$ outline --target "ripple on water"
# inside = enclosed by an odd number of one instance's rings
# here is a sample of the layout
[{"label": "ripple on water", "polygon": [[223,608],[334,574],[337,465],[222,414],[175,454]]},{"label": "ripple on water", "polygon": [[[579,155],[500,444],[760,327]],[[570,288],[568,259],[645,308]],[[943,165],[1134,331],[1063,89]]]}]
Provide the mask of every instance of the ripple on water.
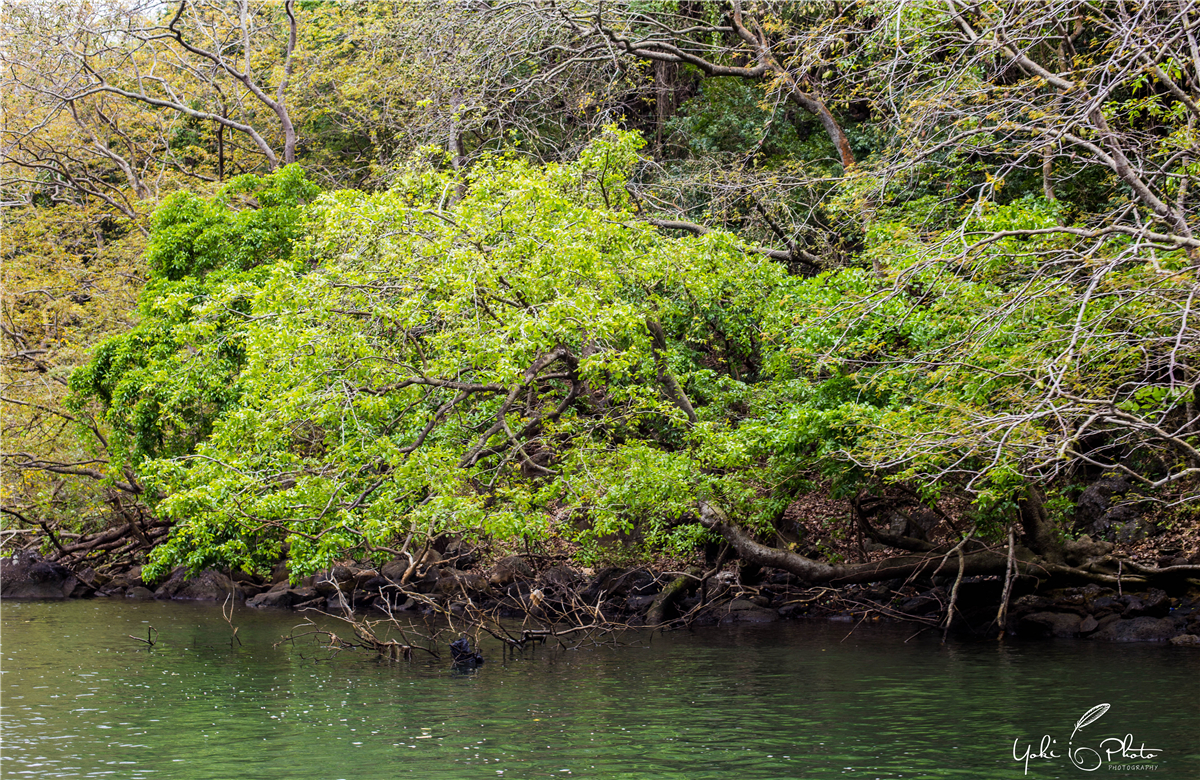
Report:
[{"label": "ripple on water", "polygon": [[[346,654],[331,659],[310,644],[272,645],[300,621],[290,613],[237,612],[241,647],[229,648],[229,630],[216,606],[98,601],[4,604],[4,777],[330,778],[459,777],[727,778],[842,777],[1012,778],[1021,767],[1011,759],[1012,740],[1067,730],[1081,712],[1101,701],[1111,702],[1110,724],[1165,748],[1162,777],[1199,778],[1200,654],[1157,646],[1100,646],[1082,642],[941,645],[923,638],[903,643],[912,631],[859,628],[847,639],[845,625],[796,624],[654,636],[645,646],[557,653],[545,649],[501,664],[499,648],[484,645],[491,661],[474,675],[453,674],[437,661],[391,666]],[[1080,776],[1069,766],[1042,765],[1038,779]],[[152,625],[160,639],[151,651],[128,637],[144,634]]]}]

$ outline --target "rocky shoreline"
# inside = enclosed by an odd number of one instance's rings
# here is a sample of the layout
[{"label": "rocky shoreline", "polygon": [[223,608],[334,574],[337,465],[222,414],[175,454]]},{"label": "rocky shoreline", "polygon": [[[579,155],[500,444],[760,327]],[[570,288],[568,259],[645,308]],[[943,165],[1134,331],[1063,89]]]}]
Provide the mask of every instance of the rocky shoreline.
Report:
[{"label": "rocky shoreline", "polygon": [[[269,579],[238,572],[205,570],[190,578],[182,567],[154,588],[141,579],[141,566],[105,576],[89,569],[74,571],[30,552],[0,560],[0,599],[118,598],[225,602],[231,598],[251,608],[331,611],[464,614],[472,609],[501,617],[519,618],[532,615],[549,622],[567,620],[583,605],[614,625],[672,627],[764,623],[801,618],[829,619],[853,623],[864,621],[908,621],[940,632],[949,602],[950,585],[936,580],[922,585],[901,581],[843,588],[813,587],[785,571],[749,571],[732,566],[718,572],[656,572],[646,567],[587,569],[535,555],[510,555],[483,567],[471,551],[443,556],[431,550],[413,565],[401,558],[378,567],[344,564],[292,583],[282,562]],[[1006,634],[1031,638],[1075,638],[1117,642],[1167,642],[1200,648],[1200,595],[1173,596],[1155,588],[1134,592],[1095,585],[1038,592],[1020,592],[1020,583],[1009,604]],[[966,577],[959,585],[954,634],[997,637],[997,612],[1003,583],[998,578]]]}]

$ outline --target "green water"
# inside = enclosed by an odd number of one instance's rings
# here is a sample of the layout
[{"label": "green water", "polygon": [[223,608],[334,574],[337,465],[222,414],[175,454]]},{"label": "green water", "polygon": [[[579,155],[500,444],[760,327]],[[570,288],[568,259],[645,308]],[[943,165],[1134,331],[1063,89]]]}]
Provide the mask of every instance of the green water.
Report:
[{"label": "green water", "polygon": [[[945,646],[906,627],[850,626],[836,623],[795,623],[657,635],[640,645],[559,652],[544,650],[503,662],[498,646],[483,646],[489,662],[475,674],[455,673],[445,662],[423,661],[389,666],[349,652],[331,659],[309,643],[271,647],[300,620],[295,614],[239,610],[234,616],[243,645],[230,650],[229,629],[215,606],[97,600],[51,603],[5,602],[0,609],[3,707],[1,775],[5,778],[344,778],[687,778],[1015,778],[1027,776],[1012,752],[1047,736],[1065,744],[1077,719],[1095,704],[1110,703],[1110,710],[1075,739],[1076,745],[1132,734],[1137,745],[1160,749],[1153,771],[1123,769],[1121,775],[1151,778],[1200,779],[1200,651],[1157,645],[1104,645],[1071,641],[1007,644],[958,642]],[[1116,772],[1107,764],[1097,773],[1082,772],[1062,757],[1030,760],[1030,778],[1088,778]],[[126,635],[144,635],[151,624],[158,630],[159,643],[149,651]]]}]

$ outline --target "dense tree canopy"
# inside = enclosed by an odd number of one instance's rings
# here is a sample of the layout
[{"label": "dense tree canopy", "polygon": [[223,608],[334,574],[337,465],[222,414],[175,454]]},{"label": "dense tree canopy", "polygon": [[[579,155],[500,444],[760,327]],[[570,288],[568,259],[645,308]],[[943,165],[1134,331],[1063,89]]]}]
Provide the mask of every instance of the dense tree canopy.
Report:
[{"label": "dense tree canopy", "polygon": [[[646,551],[683,551],[717,533],[750,557],[747,532],[769,540],[797,493],[814,487],[857,500],[894,496],[947,517],[946,534],[998,542],[1020,525],[1031,553],[1058,564],[1078,491],[1102,473],[1119,472],[1136,485],[1129,498],[1186,522],[1200,472],[1197,359],[1196,119],[1200,119],[1199,15],[1187,3],[748,3],[262,4],[242,3],[96,4],[77,14],[51,3],[5,9],[5,405],[5,512],[19,521],[104,522],[99,501],[125,521],[151,516],[175,528],[151,560],[160,574],[173,565],[269,568],[287,543],[294,572],[307,572],[348,556],[395,556],[443,533],[531,543],[557,535],[576,540],[582,557],[600,555],[596,540],[625,533]],[[848,524],[901,551],[929,552],[930,542],[877,527],[860,511]]]}]

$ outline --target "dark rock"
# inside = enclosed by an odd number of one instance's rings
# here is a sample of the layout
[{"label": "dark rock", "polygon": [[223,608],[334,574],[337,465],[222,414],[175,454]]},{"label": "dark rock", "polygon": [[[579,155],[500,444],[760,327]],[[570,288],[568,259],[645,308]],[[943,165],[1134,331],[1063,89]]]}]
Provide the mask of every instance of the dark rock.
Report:
[{"label": "dark rock", "polygon": [[286,587],[275,587],[248,600],[246,606],[254,608],[266,608],[289,609],[304,600],[301,593],[297,590]]},{"label": "dark rock", "polygon": [[626,606],[629,611],[633,613],[643,613],[648,609],[655,599],[655,595],[646,595],[642,596],[636,595],[629,595],[626,600]]},{"label": "dark rock", "polygon": [[[1063,546],[1066,559],[1069,564],[1077,566],[1085,565],[1088,561],[1110,554],[1113,548],[1113,543],[1100,540],[1094,540],[1086,534],[1077,539],[1066,541]],[[1093,584],[1091,587],[1099,588]]]},{"label": "dark rock", "polygon": [[1142,616],[1165,617],[1170,613],[1170,598],[1163,591],[1156,589],[1150,589],[1148,593],[1126,596],[1126,607],[1122,613],[1122,617],[1129,618]]},{"label": "dark rock", "polygon": [[418,579],[410,580],[409,585],[415,589],[418,593],[429,594],[433,593],[436,589],[438,581],[441,577],[442,570],[438,567],[432,567],[425,572],[425,574]]},{"label": "dark rock", "polygon": [[434,591],[447,595],[467,593],[478,593],[488,588],[488,580],[481,575],[463,572],[453,568],[447,567],[440,570],[441,576],[436,580]]},{"label": "dark rock", "polygon": [[1130,490],[1131,485],[1123,476],[1113,475],[1101,478],[1084,490],[1077,501],[1075,521],[1076,527],[1093,536],[1104,535],[1114,523],[1114,518],[1109,514],[1114,502]]},{"label": "dark rock", "polygon": [[398,584],[401,582],[409,566],[407,559],[400,558],[391,561],[383,565],[380,571],[381,576],[393,583]]},{"label": "dark rock", "polygon": [[902,601],[898,606],[898,610],[905,614],[916,616],[922,616],[934,611],[940,611],[941,605],[937,599],[925,596],[919,596]]},{"label": "dark rock", "polygon": [[372,580],[380,576],[377,570],[368,568],[352,570],[353,590],[363,589],[366,584]]},{"label": "dark rock", "polygon": [[290,578],[288,566],[286,560],[282,560],[273,567],[270,580],[272,585],[288,582]]},{"label": "dark rock", "polygon": [[383,592],[385,588],[392,584],[391,580],[381,575],[372,578],[368,580],[361,585],[361,590],[369,593],[376,594]]},{"label": "dark rock", "polygon": [[719,617],[719,625],[741,623],[767,623],[777,621],[780,617],[777,611],[763,608],[746,599],[736,599],[728,604],[713,610]]},{"label": "dark rock", "polygon": [[454,540],[447,545],[444,559],[453,567],[460,570],[472,569],[478,562],[478,556],[473,545],[465,540]]},{"label": "dark rock", "polygon": [[615,567],[609,567],[598,572],[580,595],[585,602],[594,604],[602,595],[606,598],[612,597],[621,598],[631,593],[638,595],[646,595],[659,592],[661,587],[655,577],[648,571],[644,569],[623,570]]},{"label": "dark rock", "polygon": [[147,588],[140,586],[134,586],[125,592],[125,597],[140,600],[150,600],[154,598],[155,594]]},{"label": "dark rock", "polygon": [[770,584],[780,586],[788,586],[799,585],[802,581],[791,572],[780,571],[772,575],[768,580]]},{"label": "dark rock", "polygon": [[488,579],[491,585],[502,587],[520,579],[528,579],[533,577],[533,571],[521,556],[507,556],[500,560],[493,566],[488,575]]},{"label": "dark rock", "polygon": [[1121,619],[1110,622],[1090,636],[1094,639],[1104,641],[1128,642],[1141,641],[1165,641],[1178,634],[1179,632],[1173,621],[1154,617],[1144,616],[1131,619]]},{"label": "dark rock", "polygon": [[1117,507],[1106,514],[1106,518],[1121,514],[1111,524],[1112,532],[1117,540],[1123,542],[1132,542],[1144,539],[1153,534],[1153,527],[1140,523],[1137,517],[1137,512],[1129,507]]},{"label": "dark rock", "polygon": [[537,582],[542,587],[555,587],[563,589],[571,589],[583,581],[583,576],[580,571],[570,566],[561,565],[550,568],[538,575]]},{"label": "dark rock", "polygon": [[185,568],[181,567],[173,571],[170,577],[154,594],[155,598],[162,599],[208,601],[224,601],[232,595],[235,600],[242,601],[245,597],[244,591],[228,576],[212,569],[205,569],[190,579]]},{"label": "dark rock", "polygon": [[[64,584],[64,592],[66,592],[69,598],[92,598],[97,592],[97,588],[72,576]],[[67,591],[69,585],[71,589]]]},{"label": "dark rock", "polygon": [[1028,594],[1019,598],[1014,601],[1012,607],[1014,611],[1035,612],[1048,611],[1055,605],[1051,599],[1033,594]]},{"label": "dark rock", "polygon": [[465,636],[450,643],[453,664],[457,667],[468,667],[472,668],[484,664],[484,659],[481,653],[476,649],[470,646],[469,641]]},{"label": "dark rock", "polygon": [[1039,612],[1027,615],[1021,618],[1018,625],[1018,630],[1021,635],[1034,636],[1070,637],[1080,633],[1081,621],[1078,615],[1073,614],[1050,612]]},{"label": "dark rock", "polygon": [[336,598],[339,591],[348,594],[354,590],[354,572],[349,568],[343,565],[336,565],[330,569],[319,572],[315,576],[314,584],[320,594],[327,598]]},{"label": "dark rock", "polygon": [[75,582],[70,582],[70,587],[64,591],[69,579],[74,579],[66,568],[56,563],[45,561],[35,553],[31,553],[0,559],[0,597],[7,599],[51,599],[60,600],[66,598],[75,586]]},{"label": "dark rock", "polygon": [[428,548],[416,563],[420,566],[425,566],[439,564],[443,562],[444,558],[437,550]]},{"label": "dark rock", "polygon": [[781,617],[786,618],[794,617],[803,613],[803,605],[799,604],[788,604],[778,608],[778,613]]},{"label": "dark rock", "polygon": [[1078,630],[1081,635],[1086,635],[1095,631],[1099,628],[1099,624],[1096,618],[1092,615],[1088,615],[1083,619],[1079,625]]},{"label": "dark rock", "polygon": [[1168,641],[1173,645],[1200,648],[1200,636],[1193,634],[1184,634],[1173,637]]}]

